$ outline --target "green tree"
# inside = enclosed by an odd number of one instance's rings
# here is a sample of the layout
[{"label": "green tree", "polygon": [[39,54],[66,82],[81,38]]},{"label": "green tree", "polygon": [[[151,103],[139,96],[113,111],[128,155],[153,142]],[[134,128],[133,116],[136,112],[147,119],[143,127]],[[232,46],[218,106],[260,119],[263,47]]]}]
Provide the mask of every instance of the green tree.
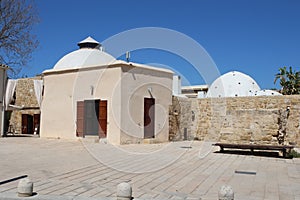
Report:
[{"label": "green tree", "polygon": [[300,72],[298,71],[294,71],[291,66],[287,71],[287,67],[285,66],[281,68],[279,68],[279,74],[278,72],[275,76],[274,85],[278,80],[281,82],[279,82],[281,86],[280,92],[285,95],[300,94]]},{"label": "green tree", "polygon": [[32,52],[37,48],[38,42],[35,35],[31,33],[34,25],[38,22],[38,17],[37,12],[35,8],[33,0],[0,0],[0,64],[5,64],[11,67],[10,76],[15,76],[18,74],[22,67],[26,66],[31,57]]}]

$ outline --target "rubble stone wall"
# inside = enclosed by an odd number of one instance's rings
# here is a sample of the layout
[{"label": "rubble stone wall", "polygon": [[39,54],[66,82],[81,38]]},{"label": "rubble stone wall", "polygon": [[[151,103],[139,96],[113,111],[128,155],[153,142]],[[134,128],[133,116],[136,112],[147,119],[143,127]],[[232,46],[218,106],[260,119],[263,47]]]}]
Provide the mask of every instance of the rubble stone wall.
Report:
[{"label": "rubble stone wall", "polygon": [[19,79],[16,86],[15,95],[15,101],[14,105],[22,107],[26,108],[25,109],[19,110],[14,110],[11,112],[11,116],[9,122],[9,124],[13,130],[10,130],[18,134],[22,133],[22,114],[28,114],[33,116],[35,114],[40,114],[40,111],[38,103],[35,95],[34,86],[33,80],[40,80],[41,78],[36,77],[38,78],[29,78]]},{"label": "rubble stone wall", "polygon": [[290,95],[286,96],[266,96],[244,97],[222,98],[187,99],[188,98],[173,97],[173,104],[170,108],[170,140],[197,139],[202,140],[247,144],[251,143],[256,144],[279,144],[279,133],[285,134],[283,144],[295,144],[300,145],[300,95]]}]

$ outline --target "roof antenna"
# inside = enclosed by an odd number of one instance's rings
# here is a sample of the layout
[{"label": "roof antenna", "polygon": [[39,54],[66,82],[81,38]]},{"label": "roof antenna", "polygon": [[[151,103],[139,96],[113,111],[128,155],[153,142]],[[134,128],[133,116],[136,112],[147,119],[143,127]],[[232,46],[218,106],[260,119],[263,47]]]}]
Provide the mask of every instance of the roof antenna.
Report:
[{"label": "roof antenna", "polygon": [[130,58],[130,52],[128,50],[126,53],[126,61],[129,62]]}]

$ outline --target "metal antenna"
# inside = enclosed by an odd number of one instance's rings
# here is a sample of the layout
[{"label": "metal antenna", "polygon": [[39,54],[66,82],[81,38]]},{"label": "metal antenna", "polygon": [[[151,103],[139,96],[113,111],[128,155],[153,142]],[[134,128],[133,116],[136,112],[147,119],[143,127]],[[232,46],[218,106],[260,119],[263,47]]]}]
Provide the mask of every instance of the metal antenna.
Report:
[{"label": "metal antenna", "polygon": [[129,62],[130,58],[130,52],[128,50],[126,53],[126,61]]}]

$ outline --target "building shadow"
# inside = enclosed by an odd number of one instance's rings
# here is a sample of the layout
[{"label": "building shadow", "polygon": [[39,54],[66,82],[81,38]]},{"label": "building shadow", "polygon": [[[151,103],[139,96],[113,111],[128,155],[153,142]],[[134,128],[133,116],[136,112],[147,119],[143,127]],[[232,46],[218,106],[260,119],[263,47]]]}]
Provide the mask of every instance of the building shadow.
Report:
[{"label": "building shadow", "polygon": [[18,137],[22,137],[20,138],[25,137],[31,138],[29,137],[34,138],[39,138],[39,135],[27,134],[4,134],[6,135],[1,136],[6,138],[15,137],[13,138]]},{"label": "building shadow", "polygon": [[284,157],[279,154],[279,152],[271,151],[260,151],[258,150],[251,152],[251,150],[225,150],[221,151],[216,151],[213,153],[222,154],[226,154],[239,155],[252,156],[265,157],[282,158],[287,159],[291,159],[293,158],[289,156],[285,157]]}]

